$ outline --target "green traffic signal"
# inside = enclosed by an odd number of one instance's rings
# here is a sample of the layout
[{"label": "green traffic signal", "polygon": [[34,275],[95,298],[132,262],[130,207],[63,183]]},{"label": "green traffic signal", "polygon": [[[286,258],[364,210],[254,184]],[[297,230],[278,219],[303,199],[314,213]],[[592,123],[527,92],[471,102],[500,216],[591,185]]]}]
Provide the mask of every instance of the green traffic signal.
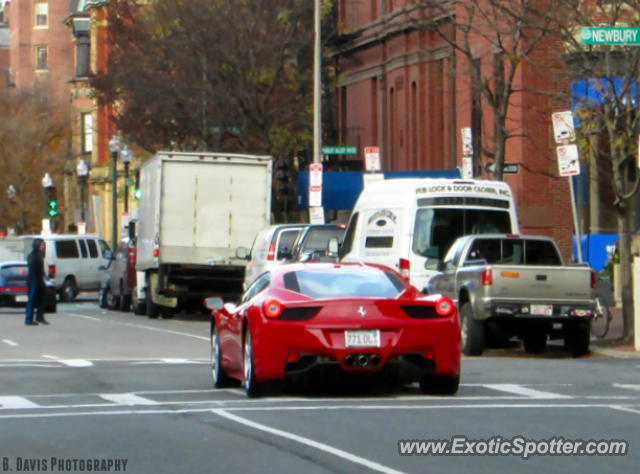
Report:
[{"label": "green traffic signal", "polygon": [[141,190],[140,188],[136,188],[134,192],[134,195],[135,199],[139,200],[141,197]]}]

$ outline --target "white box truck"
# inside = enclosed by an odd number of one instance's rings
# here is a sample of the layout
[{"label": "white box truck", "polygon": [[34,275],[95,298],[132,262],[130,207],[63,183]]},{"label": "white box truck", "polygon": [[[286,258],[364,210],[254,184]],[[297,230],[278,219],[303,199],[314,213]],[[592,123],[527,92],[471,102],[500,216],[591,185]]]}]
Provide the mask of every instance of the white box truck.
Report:
[{"label": "white box truck", "polygon": [[220,296],[227,301],[237,301],[242,294],[248,251],[259,231],[270,224],[271,206],[272,157],[266,156],[208,153],[160,152],[143,164],[140,171],[140,185],[141,193],[138,209],[136,270],[144,275],[144,290],[147,317],[152,318],[172,318],[177,310],[202,310],[204,298],[211,296]]}]

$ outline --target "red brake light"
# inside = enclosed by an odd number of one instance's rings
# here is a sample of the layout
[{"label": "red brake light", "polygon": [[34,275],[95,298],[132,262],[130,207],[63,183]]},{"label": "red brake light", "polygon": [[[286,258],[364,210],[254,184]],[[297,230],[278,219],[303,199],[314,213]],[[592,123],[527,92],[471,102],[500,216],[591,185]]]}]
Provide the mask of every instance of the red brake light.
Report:
[{"label": "red brake light", "polygon": [[591,289],[594,289],[596,286],[597,281],[596,274],[595,272],[591,272],[591,286],[590,284]]},{"label": "red brake light", "polygon": [[400,259],[399,262],[399,267],[401,276],[408,281],[410,277],[410,264],[409,260],[404,259]]},{"label": "red brake light", "polygon": [[276,245],[275,243],[271,243],[268,253],[267,260],[270,261],[274,261],[275,259],[276,249]]},{"label": "red brake light", "polygon": [[482,274],[481,279],[481,284],[484,286],[491,286],[493,282],[492,274],[492,270],[490,269],[485,269]]},{"label": "red brake light", "polygon": [[157,247],[155,250],[154,248],[153,254],[154,258],[158,258],[159,256],[159,250]]},{"label": "red brake light", "polygon": [[263,310],[266,317],[274,319],[277,318],[282,314],[283,308],[282,304],[276,300],[269,300],[264,303]]},{"label": "red brake light", "polygon": [[54,265],[49,265],[48,268],[48,274],[49,278],[55,278],[56,270],[56,266]]},{"label": "red brake light", "polygon": [[454,306],[452,301],[448,298],[442,297],[436,304],[435,308],[437,313],[441,316],[448,316],[453,313]]}]

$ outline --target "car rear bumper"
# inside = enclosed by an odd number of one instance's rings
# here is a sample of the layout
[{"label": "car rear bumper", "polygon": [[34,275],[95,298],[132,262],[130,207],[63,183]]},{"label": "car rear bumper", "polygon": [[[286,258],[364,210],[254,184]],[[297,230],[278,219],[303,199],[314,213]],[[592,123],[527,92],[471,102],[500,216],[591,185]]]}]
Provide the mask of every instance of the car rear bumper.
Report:
[{"label": "car rear bumper", "polygon": [[[323,327],[319,325],[309,326],[300,323],[267,321],[252,328],[252,335],[255,373],[259,380],[294,378],[311,375],[323,371],[338,371],[345,375],[377,374],[383,376],[390,374],[417,381],[427,374],[458,375],[460,371],[460,331],[455,317],[444,321],[431,321],[418,324],[396,325],[385,328],[356,326],[352,328]],[[355,348],[345,348],[345,329],[381,329],[381,347]]]},{"label": "car rear bumper", "polygon": [[[483,310],[478,313],[482,317],[479,319],[507,319],[529,321],[545,321],[555,323],[560,323],[569,320],[579,320],[592,319],[595,315],[595,306],[590,303],[551,303],[547,304],[534,303],[504,302],[487,299],[483,301]],[[547,314],[535,314],[534,305],[550,307],[551,311]]]}]

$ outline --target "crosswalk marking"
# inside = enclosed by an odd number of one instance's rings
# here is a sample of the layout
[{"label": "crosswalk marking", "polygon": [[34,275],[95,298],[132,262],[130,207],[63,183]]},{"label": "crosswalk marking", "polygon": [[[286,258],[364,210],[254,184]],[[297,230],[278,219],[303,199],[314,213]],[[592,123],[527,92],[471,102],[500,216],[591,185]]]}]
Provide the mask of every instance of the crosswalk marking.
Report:
[{"label": "crosswalk marking", "polygon": [[105,400],[110,401],[116,403],[120,405],[127,405],[131,406],[138,405],[157,405],[161,403],[142,397],[138,396],[132,393],[128,393],[126,394],[100,394],[99,396]]},{"label": "crosswalk marking", "polygon": [[540,399],[569,399],[574,397],[566,395],[537,390],[528,388],[521,385],[511,384],[485,384],[484,387],[500,391]]},{"label": "crosswalk marking", "polygon": [[18,344],[10,340],[4,339],[1,341],[8,345],[13,346],[18,346]]},{"label": "crosswalk marking", "polygon": [[634,384],[621,384],[613,383],[615,384],[611,384],[615,387],[632,390],[636,391],[640,391],[640,385]]},{"label": "crosswalk marking", "polygon": [[76,359],[72,359],[70,360],[59,360],[58,362],[70,367],[86,367],[93,366],[93,363],[87,360]]},{"label": "crosswalk marking", "polygon": [[17,396],[0,396],[0,407],[5,408],[12,408],[16,409],[29,408],[38,408],[39,405],[31,401],[26,398]]}]

